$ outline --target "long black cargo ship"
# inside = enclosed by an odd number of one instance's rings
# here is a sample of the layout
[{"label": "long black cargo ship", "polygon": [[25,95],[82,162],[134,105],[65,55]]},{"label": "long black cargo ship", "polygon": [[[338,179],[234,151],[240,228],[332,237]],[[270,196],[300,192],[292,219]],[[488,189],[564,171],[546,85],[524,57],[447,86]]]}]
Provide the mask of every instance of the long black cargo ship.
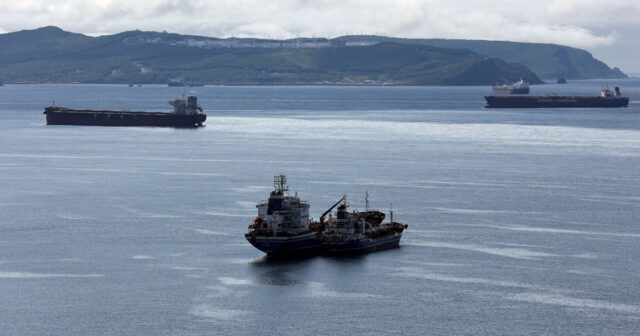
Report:
[{"label": "long black cargo ship", "polygon": [[485,96],[487,103],[484,107],[488,108],[555,108],[559,107],[576,108],[599,107],[626,107],[629,103],[629,97],[622,97],[619,89],[617,86],[614,93],[607,88],[602,90],[600,96],[559,96],[555,95],[533,96]]},{"label": "long black cargo ship", "polygon": [[202,126],[207,116],[202,113],[202,109],[197,103],[197,97],[190,96],[186,99],[179,99],[169,102],[174,108],[174,112],[154,112],[132,111],[88,110],[78,110],[54,106],[46,107],[44,113],[46,117],[47,124],[52,125],[78,125],[101,126],[145,126],[168,127],[183,127],[188,128]]}]

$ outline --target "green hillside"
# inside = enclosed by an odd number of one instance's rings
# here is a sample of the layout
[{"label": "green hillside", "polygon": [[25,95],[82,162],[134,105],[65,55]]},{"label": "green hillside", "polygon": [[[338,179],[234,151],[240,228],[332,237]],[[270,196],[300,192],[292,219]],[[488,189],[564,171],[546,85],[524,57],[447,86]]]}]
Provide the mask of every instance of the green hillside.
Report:
[{"label": "green hillside", "polygon": [[336,39],[346,41],[360,41],[373,43],[388,42],[435,46],[442,48],[459,48],[468,49],[478,53],[510,62],[522,64],[528,67],[541,78],[548,79],[555,79],[561,77],[569,79],[624,78],[628,77],[617,68],[612,69],[604,63],[596,59],[587,51],[560,45],[536,43],[528,43],[501,41],[440,39],[408,39],[377,36],[345,36]]},{"label": "green hillside", "polygon": [[456,49],[388,42],[362,47],[330,45],[328,40],[318,39],[328,47],[196,47],[197,43],[223,43],[232,42],[236,45],[251,45],[263,43],[280,43],[276,41],[249,39],[222,40],[203,37],[163,33],[134,31],[98,37],[92,37],[66,32],[54,26],[0,35],[0,80],[6,83],[28,82],[33,83],[165,83],[173,77],[208,83],[235,84],[261,84],[360,83],[371,81],[378,83],[386,81],[401,85],[489,85],[498,82],[512,82],[522,78],[533,84],[540,83],[539,78],[525,66],[485,56],[467,49]]}]

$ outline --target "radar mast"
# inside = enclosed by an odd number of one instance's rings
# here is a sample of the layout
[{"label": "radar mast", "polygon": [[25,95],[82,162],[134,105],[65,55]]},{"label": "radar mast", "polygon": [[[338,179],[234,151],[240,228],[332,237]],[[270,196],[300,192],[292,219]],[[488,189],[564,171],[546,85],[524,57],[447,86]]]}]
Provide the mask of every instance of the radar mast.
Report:
[{"label": "radar mast", "polygon": [[286,176],[281,174],[282,175],[274,176],[274,186],[275,190],[279,192],[283,192],[288,191],[288,187],[287,183]]},{"label": "radar mast", "polygon": [[369,209],[369,198],[368,191],[366,191],[365,194],[365,209],[368,213]]}]

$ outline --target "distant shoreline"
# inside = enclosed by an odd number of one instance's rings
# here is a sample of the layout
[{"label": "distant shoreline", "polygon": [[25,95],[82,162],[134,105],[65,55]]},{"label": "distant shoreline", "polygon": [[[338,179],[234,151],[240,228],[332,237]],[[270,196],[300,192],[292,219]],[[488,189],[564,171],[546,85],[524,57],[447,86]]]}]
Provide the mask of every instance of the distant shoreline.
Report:
[{"label": "distant shoreline", "polygon": [[[96,83],[52,82],[21,82],[15,83],[7,82],[3,82],[4,85],[96,85],[129,86],[135,87],[144,86],[160,86],[180,88],[194,88],[206,86],[210,87],[223,86],[253,86],[276,87],[308,86],[319,87],[386,87],[463,87],[467,86],[474,87],[492,86],[487,84],[475,85],[459,85],[437,84],[422,85],[406,83],[364,83],[360,82],[354,83],[301,83],[297,82],[285,83],[271,83],[249,82],[229,83],[209,82],[202,85],[190,86],[169,86],[165,83]],[[598,79],[572,79],[569,81],[622,81],[640,79],[640,77],[631,77],[623,79],[602,78]],[[556,84],[554,79],[544,79],[542,83],[529,85],[551,85]]]}]

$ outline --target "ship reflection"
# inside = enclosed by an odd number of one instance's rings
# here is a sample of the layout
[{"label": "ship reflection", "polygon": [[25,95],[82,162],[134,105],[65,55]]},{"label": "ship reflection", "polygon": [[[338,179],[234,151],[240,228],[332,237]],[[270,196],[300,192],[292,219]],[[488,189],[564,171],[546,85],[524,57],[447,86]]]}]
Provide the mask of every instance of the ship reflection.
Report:
[{"label": "ship reflection", "polygon": [[250,261],[248,265],[255,273],[255,283],[264,285],[277,286],[294,286],[306,284],[306,281],[295,279],[297,277],[320,267],[324,267],[323,264],[330,263],[332,268],[338,267],[343,272],[353,271],[354,266],[359,266],[366,262],[366,255],[356,255],[352,256],[327,256],[317,257],[309,256],[302,258],[277,258],[266,256]]},{"label": "ship reflection", "polygon": [[298,270],[305,265],[305,262],[312,257],[298,258],[294,259],[290,258],[285,259],[265,256],[249,262],[249,265],[257,271],[255,282],[259,284],[275,286],[293,286],[303,284],[303,281],[292,279],[289,273],[293,270]]}]

